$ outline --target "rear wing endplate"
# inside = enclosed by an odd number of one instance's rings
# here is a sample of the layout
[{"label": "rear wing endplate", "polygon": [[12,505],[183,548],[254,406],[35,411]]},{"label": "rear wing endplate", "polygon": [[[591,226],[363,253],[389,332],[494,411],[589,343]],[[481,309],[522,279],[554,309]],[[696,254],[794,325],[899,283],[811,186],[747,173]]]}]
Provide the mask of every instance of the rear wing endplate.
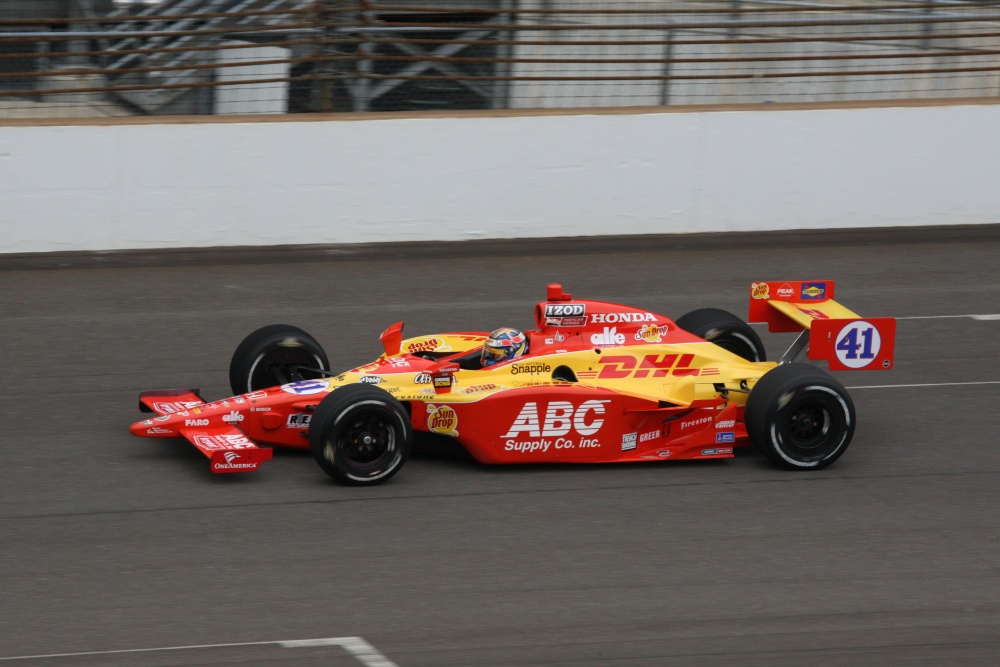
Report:
[{"label": "rear wing endplate", "polygon": [[835,285],[830,279],[809,281],[756,282],[751,285],[748,322],[766,322],[770,332],[801,332],[799,337],[782,358],[781,363],[792,361],[807,345],[809,359],[827,360],[830,370],[887,370],[893,368],[896,325],[895,318],[864,318],[833,300]]}]

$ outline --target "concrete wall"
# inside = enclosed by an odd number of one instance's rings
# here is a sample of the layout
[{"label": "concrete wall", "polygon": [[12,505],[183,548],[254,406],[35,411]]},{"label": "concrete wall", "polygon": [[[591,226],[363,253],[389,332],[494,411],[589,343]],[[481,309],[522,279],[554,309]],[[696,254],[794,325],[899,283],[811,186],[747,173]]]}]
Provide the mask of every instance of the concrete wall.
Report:
[{"label": "concrete wall", "polygon": [[1000,104],[989,105],[589,115],[421,118],[270,122],[0,127],[0,253],[24,252],[494,238],[997,223],[1000,219]]}]

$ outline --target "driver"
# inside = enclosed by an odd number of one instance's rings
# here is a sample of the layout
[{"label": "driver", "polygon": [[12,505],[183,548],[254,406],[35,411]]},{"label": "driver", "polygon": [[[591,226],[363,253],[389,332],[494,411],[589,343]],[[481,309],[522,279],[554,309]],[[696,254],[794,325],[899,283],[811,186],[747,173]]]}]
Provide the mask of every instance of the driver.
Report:
[{"label": "driver", "polygon": [[503,361],[507,361],[519,358],[527,352],[527,337],[521,331],[511,328],[501,328],[492,332],[484,343],[481,356],[481,363],[484,368]]}]

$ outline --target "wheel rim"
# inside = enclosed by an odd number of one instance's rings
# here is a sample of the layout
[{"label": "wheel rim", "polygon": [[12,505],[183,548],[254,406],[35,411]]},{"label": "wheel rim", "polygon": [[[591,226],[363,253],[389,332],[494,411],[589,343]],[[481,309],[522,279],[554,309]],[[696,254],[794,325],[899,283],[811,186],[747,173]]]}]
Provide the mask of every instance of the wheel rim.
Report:
[{"label": "wheel rim", "polygon": [[845,441],[849,427],[849,418],[846,406],[836,393],[819,386],[820,391],[803,391],[791,396],[777,416],[772,429],[772,434],[782,457],[797,465],[819,463],[837,452]]},{"label": "wheel rim", "polygon": [[307,379],[315,379],[316,373],[302,373],[309,370],[320,369],[324,366],[321,360],[301,349],[287,348],[270,351],[257,358],[251,367],[247,380],[247,390],[249,391],[286,384]]},{"label": "wheel rim", "polygon": [[360,477],[369,477],[385,470],[397,455],[397,425],[394,415],[375,410],[367,409],[354,412],[340,422],[325,439],[325,454],[329,461],[339,460],[343,468]]}]

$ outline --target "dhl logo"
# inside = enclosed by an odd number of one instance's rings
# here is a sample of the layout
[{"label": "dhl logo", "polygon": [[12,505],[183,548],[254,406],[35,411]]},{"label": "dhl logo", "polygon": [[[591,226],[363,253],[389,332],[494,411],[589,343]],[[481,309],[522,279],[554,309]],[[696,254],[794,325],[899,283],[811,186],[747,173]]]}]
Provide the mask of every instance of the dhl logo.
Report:
[{"label": "dhl logo", "polygon": [[700,374],[702,369],[689,367],[694,360],[695,354],[683,354],[669,353],[662,355],[647,355],[640,359],[634,357],[617,355],[603,356],[598,362],[603,365],[598,375],[598,379],[653,378],[672,376],[696,376]]}]

